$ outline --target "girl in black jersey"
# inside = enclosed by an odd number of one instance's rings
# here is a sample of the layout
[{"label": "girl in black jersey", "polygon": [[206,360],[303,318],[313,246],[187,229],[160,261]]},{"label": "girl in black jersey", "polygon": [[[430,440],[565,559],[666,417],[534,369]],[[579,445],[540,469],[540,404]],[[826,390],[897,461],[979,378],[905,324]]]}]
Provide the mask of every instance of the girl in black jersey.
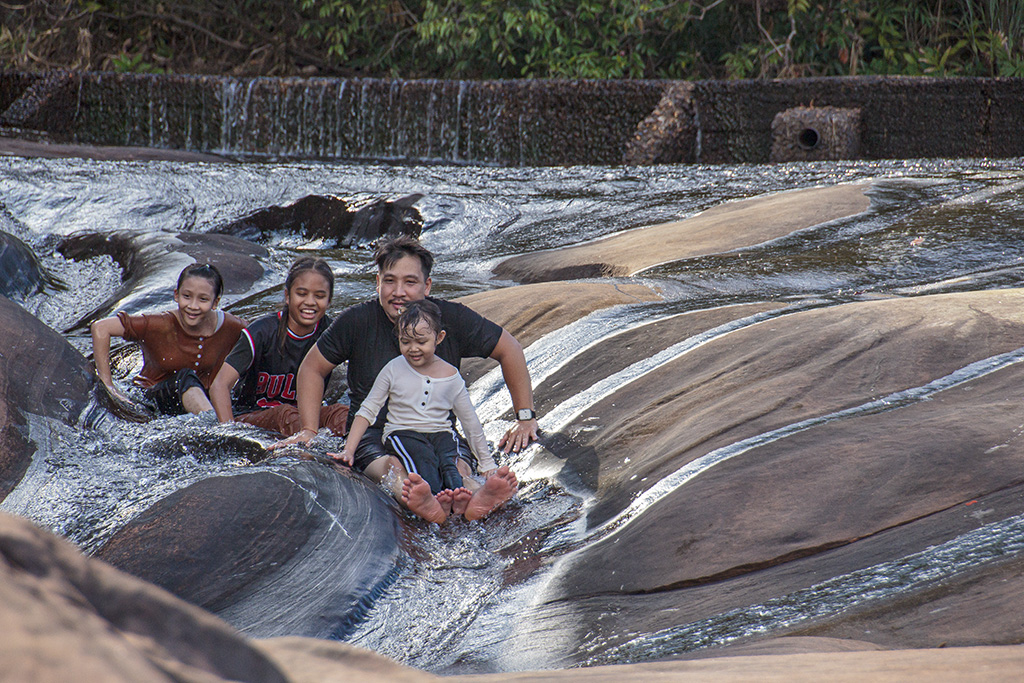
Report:
[{"label": "girl in black jersey", "polygon": [[[296,376],[301,360],[331,322],[325,313],[333,296],[334,276],[329,266],[322,258],[304,257],[294,262],[286,278],[284,292],[284,305],[281,311],[256,320],[242,334],[218,373],[210,389],[210,398],[220,422],[240,421],[291,436],[302,428],[296,404]],[[337,435],[344,435],[348,411],[348,405],[334,404],[322,408],[320,427],[327,427]],[[232,387],[235,395],[232,401]]]}]

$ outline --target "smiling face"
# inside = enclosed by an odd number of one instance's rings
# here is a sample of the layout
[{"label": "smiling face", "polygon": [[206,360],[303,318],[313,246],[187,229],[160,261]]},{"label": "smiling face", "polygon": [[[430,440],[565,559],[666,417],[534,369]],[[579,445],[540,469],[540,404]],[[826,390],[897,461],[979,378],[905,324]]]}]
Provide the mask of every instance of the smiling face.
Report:
[{"label": "smiling face", "polygon": [[178,306],[178,318],[184,328],[194,334],[198,334],[208,328],[212,318],[212,314],[220,298],[215,296],[215,290],[214,283],[204,277],[192,276],[184,278],[180,286],[174,291],[174,300]]},{"label": "smiling face", "polygon": [[285,300],[288,316],[288,326],[291,331],[298,336],[304,336],[312,332],[325,314],[330,302],[330,284],[324,276],[312,269],[296,276],[291,286],[285,293]]},{"label": "smiling face", "polygon": [[401,353],[412,367],[419,369],[427,367],[434,361],[437,346],[443,340],[445,335],[444,331],[436,332],[432,329],[428,321],[422,320],[413,328],[406,327],[399,333],[399,345]]},{"label": "smiling face", "polygon": [[422,265],[419,259],[415,256],[407,255],[399,259],[391,266],[377,273],[377,290],[380,303],[391,320],[396,321],[402,309],[407,303],[424,299],[429,294],[431,286],[431,279],[424,276]]}]

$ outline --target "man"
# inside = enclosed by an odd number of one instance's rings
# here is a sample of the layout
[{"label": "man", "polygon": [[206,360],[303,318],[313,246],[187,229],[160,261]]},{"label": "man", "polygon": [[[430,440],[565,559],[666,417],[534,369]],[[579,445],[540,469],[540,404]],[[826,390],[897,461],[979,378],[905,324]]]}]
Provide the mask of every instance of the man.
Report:
[{"label": "man", "polygon": [[[348,360],[348,380],[351,403],[349,415],[350,423],[381,369],[401,352],[393,327],[405,304],[429,297],[433,255],[412,237],[400,236],[382,244],[375,255],[377,297],[344,310],[323,334],[301,363],[297,378],[297,403],[303,430],[272,447],[308,442],[316,435],[325,377],[339,364]],[[510,333],[462,304],[430,298],[441,310],[446,336],[438,346],[436,355],[458,368],[463,357],[490,357],[500,364],[518,422],[498,443],[503,452],[519,451],[538,438],[531,383],[522,347]],[[418,514],[435,505],[428,484],[414,473],[410,475],[396,458],[386,454],[381,438],[386,408],[361,439],[352,464],[374,481],[383,482],[397,499]],[[514,496],[517,485],[515,475],[505,466],[486,472],[483,486],[468,477],[475,473],[475,464],[460,458],[458,466],[472,494],[464,513],[467,519],[479,519]]]}]

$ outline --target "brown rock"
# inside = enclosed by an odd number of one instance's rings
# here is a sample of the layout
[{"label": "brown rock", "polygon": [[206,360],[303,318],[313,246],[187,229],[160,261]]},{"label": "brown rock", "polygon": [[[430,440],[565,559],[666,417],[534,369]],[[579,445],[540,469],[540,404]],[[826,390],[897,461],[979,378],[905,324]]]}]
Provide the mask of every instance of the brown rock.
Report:
[{"label": "brown rock", "polygon": [[383,656],[358,647],[339,642],[295,637],[284,637],[254,641],[255,646],[269,656],[287,674],[291,683],[348,683],[352,681],[363,683],[412,683],[447,680],[419,670],[401,665]]},{"label": "brown rock", "polygon": [[496,277],[524,283],[581,278],[617,277],[633,275],[659,264],[749,247],[788,235],[796,231],[863,212],[871,203],[865,193],[869,184],[857,183],[798,190],[722,204],[685,220],[627,231],[581,245],[516,256],[500,263],[493,269]]},{"label": "brown rock", "polygon": [[[1024,369],[1013,363],[899,407],[872,403],[890,394],[924,386],[974,362],[1018,350],[1024,331],[1018,312],[1024,303],[1023,290],[992,291],[864,302],[788,315],[739,329],[702,345],[623,387],[578,415],[548,447],[595,490],[587,524],[592,528],[614,517],[637,495],[718,448],[758,436],[749,447],[675,486],[566,560],[535,612],[525,619],[521,645],[582,637],[573,624],[587,624],[588,642],[620,643],[627,633],[654,633],[809,587],[810,583],[902,558],[994,522],[1024,513],[1024,443],[1017,387],[1024,383]],[[895,620],[902,632],[880,641],[857,627],[818,632],[899,647],[940,646],[956,626],[959,645],[1023,641],[1024,577],[1001,574],[979,588],[970,600],[959,599],[952,623],[913,599]],[[564,397],[592,384],[592,376],[565,372],[547,379]],[[621,339],[586,351],[584,368],[617,362]],[[698,314],[651,324],[671,328],[684,339]],[[952,580],[949,597],[969,594],[967,583]],[[975,517],[965,503],[978,499],[987,516]],[[782,438],[764,438],[774,430],[794,428]],[[1003,605],[1006,609],[971,609],[971,604]]]},{"label": "brown rock", "polygon": [[13,516],[0,513],[0,653],[5,681],[75,681],[79,683],[125,681],[211,682],[224,680],[283,683],[286,679],[269,660],[223,622],[157,588],[80,554],[73,546]]}]

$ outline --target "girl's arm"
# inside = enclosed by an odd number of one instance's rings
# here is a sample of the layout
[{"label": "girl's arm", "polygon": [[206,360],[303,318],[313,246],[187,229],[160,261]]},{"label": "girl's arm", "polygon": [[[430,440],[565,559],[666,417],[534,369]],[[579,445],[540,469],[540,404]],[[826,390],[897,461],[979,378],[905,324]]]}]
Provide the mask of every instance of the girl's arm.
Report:
[{"label": "girl's arm", "polygon": [[240,377],[238,371],[228,363],[223,363],[210,387],[209,397],[220,423],[230,422],[234,419],[231,401],[231,390]]},{"label": "girl's arm", "polygon": [[130,400],[114,386],[112,378],[110,364],[110,341],[112,337],[123,337],[125,330],[120,320],[116,317],[111,317],[94,322],[90,327],[92,337],[94,361],[97,376],[107,389],[114,395],[123,400]]},{"label": "girl's arm", "polygon": [[360,406],[346,439],[344,450],[340,455],[329,453],[330,456],[351,466],[354,461],[354,456],[360,441],[371,424],[371,419],[376,419],[377,414],[390,394],[392,365],[388,364],[378,375],[370,391]]},{"label": "girl's arm", "polygon": [[459,390],[453,402],[453,409],[465,432],[471,448],[477,459],[480,474],[487,476],[498,467],[490,453],[489,445],[484,435],[481,423],[471,401],[467,388],[463,384]]},{"label": "girl's arm", "polygon": [[361,415],[357,415],[354,419],[351,427],[346,439],[344,450],[341,454],[328,453],[331,457],[348,465],[352,466],[357,447],[366,430],[370,425],[370,421]]},{"label": "girl's arm", "polygon": [[320,410],[324,393],[324,380],[336,366],[324,358],[316,344],[306,354],[299,367],[297,375],[297,396],[296,403],[300,417],[302,429],[292,436],[268,446],[271,450],[299,443],[304,444],[312,440],[318,433],[320,420]]}]

